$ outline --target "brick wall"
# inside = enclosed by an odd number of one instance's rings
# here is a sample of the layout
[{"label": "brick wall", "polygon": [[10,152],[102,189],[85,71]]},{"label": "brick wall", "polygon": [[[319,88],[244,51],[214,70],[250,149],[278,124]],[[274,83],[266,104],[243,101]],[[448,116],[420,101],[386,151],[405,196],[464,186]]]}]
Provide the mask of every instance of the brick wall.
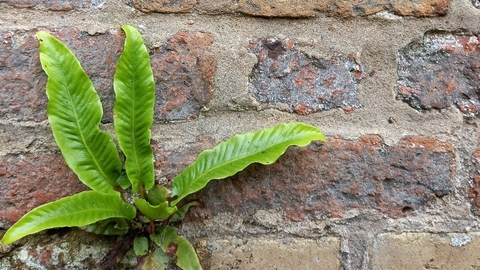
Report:
[{"label": "brick wall", "polygon": [[[230,179],[214,182],[193,197],[205,203],[205,207],[193,209],[180,229],[197,246],[204,269],[475,269],[480,267],[480,126],[480,5],[478,1],[460,0],[353,1],[333,0],[177,0],[55,0],[0,0],[0,234],[29,210],[39,205],[86,189],[66,166],[53,140],[46,119],[45,75],[39,64],[35,31],[45,30],[60,38],[74,51],[99,92],[104,106],[103,128],[111,131],[113,98],[112,75],[124,41],[118,26],[129,23],[140,30],[150,51],[156,84],[155,122],[152,132],[156,166],[167,179],[172,179],[202,151],[233,135],[289,121],[302,121],[319,127],[328,137],[326,144],[315,143],[305,148],[290,148],[276,164],[267,167],[254,165]],[[0,269],[93,269],[115,239],[98,237],[74,229],[50,230],[27,238],[12,246],[0,246]],[[121,263],[121,268],[129,269],[135,260],[131,255]]]}]

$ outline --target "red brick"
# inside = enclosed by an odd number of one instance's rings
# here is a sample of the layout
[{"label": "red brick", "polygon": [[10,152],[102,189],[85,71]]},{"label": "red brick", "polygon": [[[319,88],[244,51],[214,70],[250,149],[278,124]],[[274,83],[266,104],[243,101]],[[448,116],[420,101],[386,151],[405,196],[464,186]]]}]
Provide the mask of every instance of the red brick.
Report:
[{"label": "red brick", "polygon": [[191,12],[192,8],[196,5],[197,0],[159,0],[151,1],[137,0],[133,0],[133,3],[136,8],[142,11],[147,12],[153,11],[165,13],[178,13]]},{"label": "red brick", "polygon": [[367,1],[325,0],[320,0],[314,1],[304,0],[300,0],[284,2],[280,2],[273,0],[240,0],[241,11],[246,14],[269,17],[308,17],[317,15],[316,12],[325,13],[330,16],[353,17],[371,15],[386,10],[398,15],[409,16],[433,16],[446,15],[450,2],[449,0],[422,0],[400,1],[375,1],[371,2]]},{"label": "red brick", "polygon": [[400,51],[398,62],[399,67],[398,72],[399,78],[398,82],[399,98],[407,102],[413,107],[419,110],[432,109],[444,109],[455,104],[464,114],[478,114],[480,110],[480,104],[478,88],[480,61],[480,52],[479,37],[470,35],[460,35],[444,32],[429,32],[424,35],[423,40],[415,40]]},{"label": "red brick", "polygon": [[155,117],[157,121],[188,119],[193,119],[197,118],[202,108],[209,103],[213,96],[214,90],[214,76],[216,65],[216,61],[213,52],[210,50],[213,43],[213,38],[210,34],[202,33],[197,33],[179,32],[168,40],[165,45],[155,50],[151,60],[152,68],[154,72],[157,86],[156,97]]},{"label": "red brick", "polygon": [[[0,90],[0,117],[2,117],[19,120],[35,120],[40,121],[46,119],[45,111],[46,99],[43,88],[46,83],[46,77],[42,72],[41,67],[39,63],[36,42],[31,33],[18,38],[14,32],[8,31],[0,33]],[[22,43],[20,39],[26,39]]]},{"label": "red brick", "polygon": [[[13,155],[0,158],[0,223],[12,224],[27,212],[40,205],[88,189],[68,167],[60,153],[43,152],[21,155]],[[155,153],[155,167],[162,170],[162,175],[170,179],[174,177],[195,160],[196,155],[202,151],[214,147],[214,139],[208,136],[204,137],[199,136],[197,141],[186,144],[182,149],[167,150],[167,143],[163,142],[152,141],[152,145]]]},{"label": "red brick", "polygon": [[100,6],[106,1],[104,0],[52,0],[48,1],[42,0],[6,0],[6,3],[14,7],[22,8],[26,8],[43,7],[49,9],[49,10],[64,11],[81,8],[92,8]]},{"label": "red brick", "polygon": [[211,14],[215,14],[242,13],[247,15],[263,17],[309,17],[318,16],[322,13],[330,16],[351,17],[372,15],[381,11],[388,11],[398,15],[423,17],[428,16],[442,16],[446,15],[450,4],[450,0],[414,0],[402,1],[398,0],[392,1],[383,0],[371,1],[322,0],[292,0],[288,1],[268,0],[241,0],[237,1],[223,0],[213,1],[215,0],[181,0],[177,1],[167,0],[159,0],[155,1],[145,0],[134,0],[134,6],[138,9],[145,12],[195,12]]},{"label": "red brick", "polygon": [[330,0],[323,2],[319,9],[331,16],[337,15],[344,17],[353,17],[371,15],[383,11],[388,11],[394,14],[402,16],[430,17],[437,16],[443,16],[447,15],[448,9],[450,4],[450,0],[416,0],[402,1],[398,0],[394,1],[384,1],[380,0],[376,1],[367,1]]},{"label": "red brick", "polygon": [[315,143],[305,148],[291,148],[274,164],[269,166],[253,165],[231,178],[211,182],[207,188],[189,199],[197,199],[205,203],[205,208],[194,208],[189,216],[192,220],[198,217],[207,218],[221,212],[239,214],[254,210],[282,209],[291,220],[299,221],[310,215],[318,217],[341,217],[348,209],[375,210],[392,217],[406,216],[413,211],[421,211],[425,204],[434,198],[448,195],[452,190],[455,167],[455,157],[451,143],[422,137],[405,137],[397,144],[391,147],[384,145],[380,137],[372,135],[362,137],[356,141],[350,141],[339,138],[329,138],[325,144]]},{"label": "red brick", "polygon": [[45,153],[39,153],[11,156],[7,156],[0,159],[0,223],[12,224],[22,217],[25,213],[38,206],[79,192],[88,189],[85,185],[79,181],[77,177],[65,163],[63,157],[58,153],[43,152]]},{"label": "red brick", "polygon": [[[34,36],[36,31],[30,31],[21,36],[11,32],[0,33],[3,42],[0,46],[0,57],[5,59],[0,67],[0,88],[6,89],[0,93],[0,116],[7,117],[13,120],[27,120],[42,121],[46,119],[46,108],[47,100],[45,92],[46,76],[41,68],[38,56],[38,42]],[[76,29],[69,28],[49,32],[67,45],[74,53],[93,82],[102,100],[104,111],[104,122],[111,122],[114,97],[112,80],[114,72],[114,66],[122,50],[122,38],[119,33],[91,36]]]},{"label": "red brick", "polygon": [[291,40],[263,39],[258,38],[251,41],[249,51],[257,55],[258,61],[250,75],[249,88],[263,108],[287,104],[288,110],[301,114],[308,114],[318,111],[336,108],[342,108],[348,113],[361,106],[356,98],[357,86],[363,76],[363,66],[357,63],[353,57],[336,54],[329,59],[319,59],[308,56],[298,50]]},{"label": "red brick", "polygon": [[238,8],[238,1],[226,0],[197,0],[197,5],[195,10],[199,12],[199,13],[212,14],[228,14],[236,12]]},{"label": "red brick", "polygon": [[309,17],[313,16],[316,9],[323,4],[325,4],[320,1],[296,0],[285,2],[286,1],[266,0],[239,0],[239,12],[246,14],[255,16],[268,17]]},{"label": "red brick", "polygon": [[[169,39],[165,46],[155,49],[151,59],[156,83],[156,111],[155,120],[160,121],[179,120],[197,117],[202,107],[210,101],[214,91],[213,80],[216,65],[213,53],[211,52],[212,38],[209,34],[199,33],[188,33],[182,32]],[[28,32],[22,35],[7,31],[0,33],[0,89],[4,89],[0,94],[0,117],[4,117],[14,120],[25,120],[42,121],[46,119],[46,104],[47,100],[45,92],[46,76],[42,70],[38,58],[38,42],[34,36],[35,31]],[[103,122],[111,122],[114,98],[113,85],[113,77],[115,70],[115,65],[123,48],[124,37],[120,31],[92,36],[77,29],[68,28],[49,32],[65,43],[74,53],[93,82],[99,94],[103,104],[104,114]]]}]

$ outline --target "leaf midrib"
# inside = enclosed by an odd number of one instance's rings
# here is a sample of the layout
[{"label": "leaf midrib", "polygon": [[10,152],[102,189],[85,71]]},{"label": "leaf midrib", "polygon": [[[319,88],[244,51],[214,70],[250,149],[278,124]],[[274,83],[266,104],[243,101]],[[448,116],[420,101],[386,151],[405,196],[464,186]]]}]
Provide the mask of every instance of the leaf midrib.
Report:
[{"label": "leaf midrib", "polygon": [[[135,168],[138,180],[137,187],[143,182],[143,176],[141,173],[139,159],[140,154],[138,152],[137,137],[138,137],[136,132],[137,114],[136,106],[135,106],[137,102],[136,97],[137,97],[136,92],[136,74],[130,64],[126,60],[124,65],[128,66],[127,71],[132,71],[127,73],[130,79],[129,88],[124,84],[125,88],[134,89],[131,93],[131,99],[133,111],[130,118],[130,134],[132,134],[131,139],[131,143],[133,146],[133,156],[135,164]],[[123,90],[124,94],[128,97],[128,91]],[[134,63],[137,64],[139,63]]]},{"label": "leaf midrib", "polygon": [[[73,97],[72,98],[72,93],[68,90],[67,95],[70,102],[69,106],[73,112],[76,126],[81,139],[83,145],[87,151],[91,159],[94,163],[96,167],[101,174],[104,179],[111,185],[111,181],[103,169],[98,162],[93,153],[88,145],[84,134],[81,128],[78,114]],[[61,72],[61,76],[65,83],[67,89],[72,89],[70,81],[68,76],[66,76],[67,72]],[[97,132],[101,132],[97,126],[93,127]],[[77,66],[76,70],[71,73],[75,74],[79,66]],[[83,74],[88,77],[88,76],[83,70]],[[59,68],[58,64],[55,64],[56,68]],[[101,189],[104,191],[104,188]],[[64,69],[58,69],[63,70]],[[80,63],[75,63],[78,64]]]},{"label": "leaf midrib", "polygon": [[[282,143],[275,144],[265,148],[261,148],[257,151],[247,152],[249,153],[235,159],[229,159],[229,160],[211,168],[205,171],[194,179],[184,190],[188,192],[193,185],[200,179],[204,177],[206,175],[211,171],[221,167],[225,166],[225,164],[235,162],[243,159],[247,157],[258,153],[264,151],[266,151],[271,148],[283,144],[288,143],[288,146],[294,145],[289,143],[290,142],[306,136],[300,134],[294,138],[289,139],[291,140],[280,142]],[[180,197],[173,201],[176,203],[184,197],[183,194],[175,194]],[[251,162],[247,165],[257,162]],[[195,164],[193,163],[190,165],[192,166]],[[184,175],[183,172],[180,174]],[[185,193],[187,192],[182,192]]]},{"label": "leaf midrib", "polygon": [[[94,212],[105,213],[111,213],[120,214],[123,216],[110,216],[113,217],[121,217],[125,216],[123,212],[119,211],[116,211],[116,209],[108,206],[103,206],[105,207],[97,207],[92,209],[90,208],[87,210],[82,210],[73,212],[69,211],[68,213],[61,215],[63,214],[54,214],[54,217],[48,219],[41,222],[43,223],[54,220],[59,218],[63,218],[80,214],[90,213]],[[55,212],[55,210],[53,210],[48,212],[50,213]],[[39,215],[38,213],[37,217],[41,217],[40,213]],[[75,226],[82,226],[80,225],[72,225]]]}]

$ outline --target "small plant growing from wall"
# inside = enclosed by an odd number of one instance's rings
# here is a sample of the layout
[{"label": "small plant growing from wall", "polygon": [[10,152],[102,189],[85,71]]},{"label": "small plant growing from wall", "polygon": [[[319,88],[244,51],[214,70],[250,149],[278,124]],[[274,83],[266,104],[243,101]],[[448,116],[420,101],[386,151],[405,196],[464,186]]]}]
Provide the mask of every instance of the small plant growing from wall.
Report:
[{"label": "small plant growing from wall", "polygon": [[153,151],[150,142],[151,135],[150,128],[153,123],[155,85],[148,52],[138,31],[130,26],[122,26],[126,36],[124,49],[117,63],[114,84],[116,99],[114,106],[114,128],[123,157],[121,158],[111,135],[101,130],[99,126],[103,113],[99,97],[91,81],[72,52],[60,41],[43,31],[37,32],[41,64],[48,77],[46,92],[48,97],[47,116],[55,139],[67,164],[77,175],[80,180],[91,189],[35,208],[24,216],[4,233],[2,244],[10,244],[25,236],[47,229],[61,227],[80,227],[89,232],[107,235],[120,235],[119,242],[104,259],[100,268],[107,269],[114,267],[131,246],[138,258],[138,269],[164,269],[172,263],[183,269],[202,269],[192,243],[178,234],[175,225],[182,220],[189,207],[199,205],[196,201],[185,203],[183,199],[205,187],[209,181],[229,177],[242,170],[252,163],[270,164],[276,161],[290,145],[305,146],[314,140],[325,140],[324,136],[317,128],[301,123],[282,124],[256,132],[237,135],[200,154],[194,162],[172,180],[170,189],[155,182]]}]

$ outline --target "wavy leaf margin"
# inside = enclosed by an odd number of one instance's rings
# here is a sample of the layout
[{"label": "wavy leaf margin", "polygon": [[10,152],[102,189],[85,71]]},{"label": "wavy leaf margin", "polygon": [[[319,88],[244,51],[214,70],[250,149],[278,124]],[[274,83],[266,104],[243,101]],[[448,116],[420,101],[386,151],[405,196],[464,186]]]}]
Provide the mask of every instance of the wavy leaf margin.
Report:
[{"label": "wavy leaf margin", "polygon": [[114,78],[114,88],[116,95],[116,100],[114,104],[114,124],[120,147],[126,157],[125,164],[125,168],[128,178],[132,184],[132,190],[136,193],[139,187],[143,185],[147,191],[154,186],[153,150],[150,144],[151,133],[150,128],[153,122],[155,95],[155,84],[153,74],[147,49],[139,32],[132,26],[124,25],[122,28],[126,35],[124,50],[121,55],[118,61]]},{"label": "wavy leaf margin", "polygon": [[219,144],[212,149],[203,151],[191,165],[173,179],[171,198],[175,198],[171,203],[172,206],[176,205],[181,199],[205,187],[209,181],[216,179],[222,179],[233,175],[242,170],[252,163],[271,164],[277,160],[286,150],[290,146],[305,146],[314,140],[325,141],[325,137],[319,129],[313,126],[298,122],[281,124],[272,128],[268,128],[258,131],[237,135]]},{"label": "wavy leaf margin", "polygon": [[47,113],[53,135],[67,164],[78,176],[83,183],[94,190],[106,193],[114,191],[117,179],[121,172],[122,166],[115,144],[111,135],[100,130],[99,127],[103,112],[100,99],[91,81],[72,52],[63,43],[44,31],[40,31],[36,34],[40,43],[39,50],[42,67],[48,76],[46,92],[48,98]]},{"label": "wavy leaf margin", "polygon": [[35,208],[26,214],[11,227],[7,231],[1,240],[4,245],[12,243],[28,235],[33,234],[46,229],[61,227],[85,226],[101,220],[112,218],[122,218],[133,219],[136,215],[136,210],[134,206],[126,203],[122,200],[120,193],[107,194],[94,191],[86,191],[48,203]]}]

